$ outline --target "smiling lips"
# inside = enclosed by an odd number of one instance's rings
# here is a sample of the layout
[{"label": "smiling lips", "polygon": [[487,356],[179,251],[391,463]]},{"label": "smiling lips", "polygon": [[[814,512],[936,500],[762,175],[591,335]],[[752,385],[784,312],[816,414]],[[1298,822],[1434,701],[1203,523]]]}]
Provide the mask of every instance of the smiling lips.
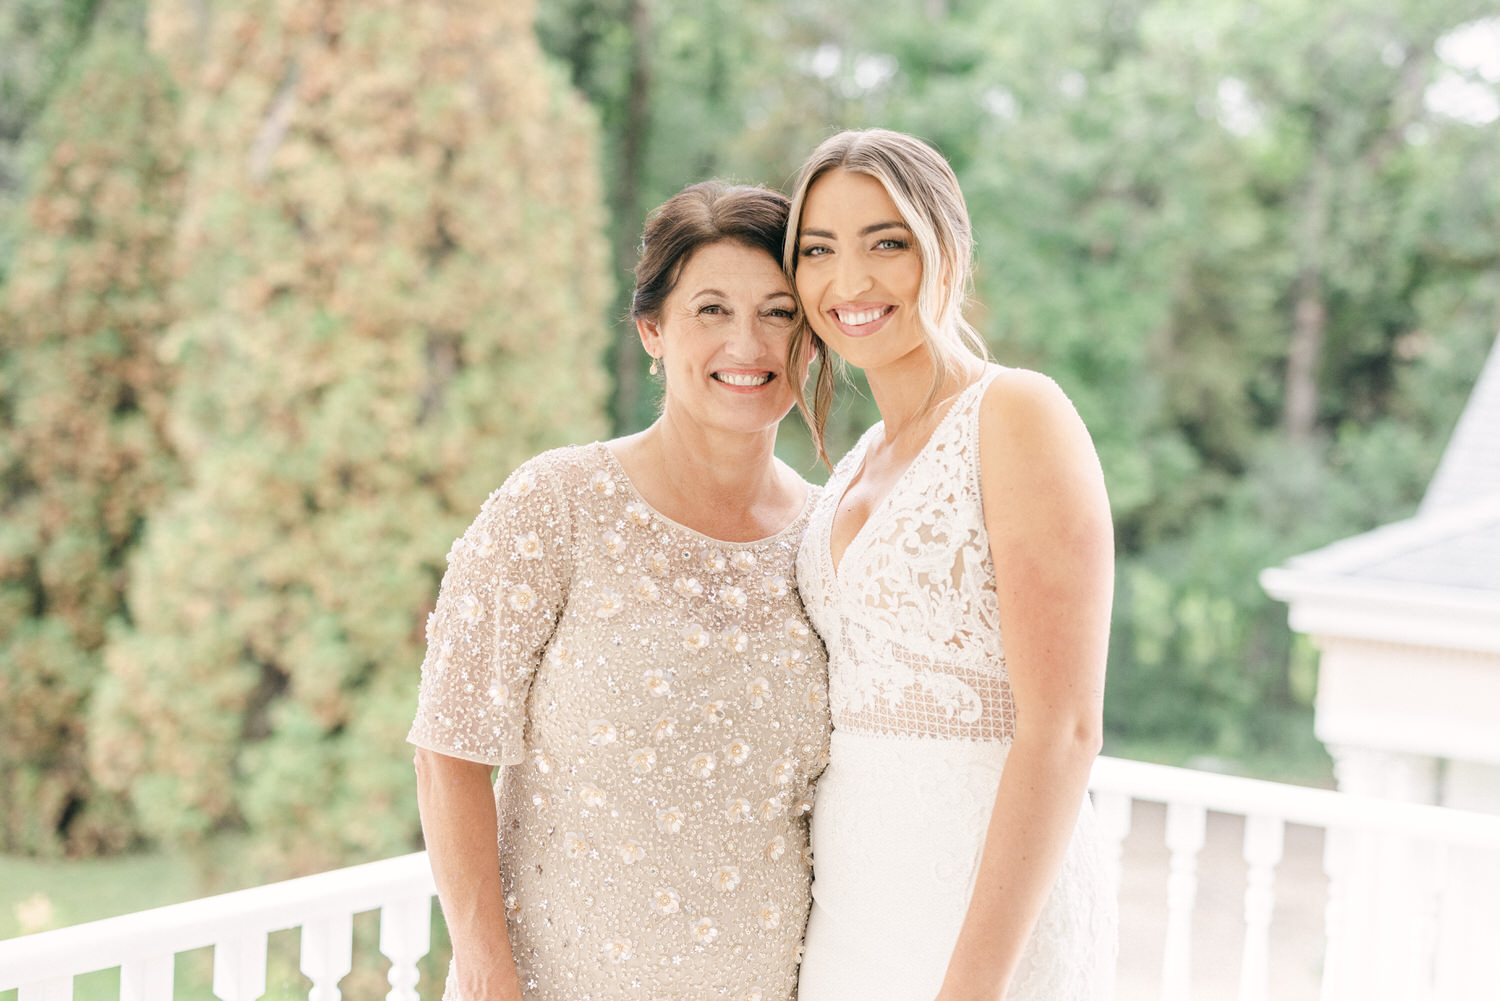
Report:
[{"label": "smiling lips", "polygon": [[712,374],[716,380],[731,386],[751,388],[762,386],[772,380],[772,373],[768,372],[748,373],[719,371]]},{"label": "smiling lips", "polygon": [[873,333],[883,325],[882,321],[889,317],[895,310],[894,306],[879,304],[868,305],[860,304],[832,307],[829,312],[847,336],[862,336]]}]

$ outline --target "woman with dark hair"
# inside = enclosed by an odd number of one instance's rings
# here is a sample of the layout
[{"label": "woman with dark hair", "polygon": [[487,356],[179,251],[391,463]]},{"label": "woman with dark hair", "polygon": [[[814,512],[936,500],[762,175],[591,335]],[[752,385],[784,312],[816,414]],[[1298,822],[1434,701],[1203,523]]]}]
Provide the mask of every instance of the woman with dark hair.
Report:
[{"label": "woman with dark hair", "polygon": [[794,585],[794,559],[816,492],[772,454],[778,424],[791,407],[809,359],[789,360],[788,344],[801,318],[778,262],[789,203],[774,191],[707,182],[680,191],[647,220],[632,310],[640,338],[664,384],[663,410],[649,429],[620,439],[546,452],[521,465],[489,499],[452,552],[433,616],[413,729],[423,829],[455,953],[446,997],[458,1001],[571,1001],[636,998],[778,1001],[792,997],[810,889],[805,831],[812,784],[827,754],[826,670],[822,647],[806,622]]},{"label": "woman with dark hair", "polygon": [[833,735],[811,828],[816,872],[799,1001],[1096,1001],[1111,995],[1116,917],[1086,787],[1099,744],[1113,571],[1111,520],[1101,472],[1088,433],[1059,386],[1037,373],[995,365],[961,312],[970,281],[972,235],[962,194],[947,162],[926,143],[895,132],[871,130],[836,134],[812,153],[797,180],[783,258],[808,321],[791,340],[789,358],[825,354],[811,403],[797,393],[819,448],[833,390],[830,352],[863,370],[882,418],[837,465],[810,520],[797,575],[809,614],[828,648]]}]

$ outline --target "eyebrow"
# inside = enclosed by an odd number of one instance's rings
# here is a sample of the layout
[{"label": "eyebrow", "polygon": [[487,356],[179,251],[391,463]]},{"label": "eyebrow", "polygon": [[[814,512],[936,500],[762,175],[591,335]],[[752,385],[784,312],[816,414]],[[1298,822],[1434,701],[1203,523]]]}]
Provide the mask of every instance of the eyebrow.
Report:
[{"label": "eyebrow", "polygon": [[[863,237],[887,229],[897,228],[910,232],[910,228],[904,222],[897,220],[876,223],[866,226],[859,230],[857,235]],[[834,239],[834,235],[831,231],[809,228],[803,228],[800,232],[800,236],[809,236],[830,239]]]},{"label": "eyebrow", "polygon": [[[705,288],[699,290],[691,295],[689,299],[696,299],[705,296],[714,296],[722,298],[730,298],[729,294],[722,290],[715,288]],[[791,292],[787,291],[776,291],[765,297],[769,299],[781,297],[793,299],[795,298]]]}]

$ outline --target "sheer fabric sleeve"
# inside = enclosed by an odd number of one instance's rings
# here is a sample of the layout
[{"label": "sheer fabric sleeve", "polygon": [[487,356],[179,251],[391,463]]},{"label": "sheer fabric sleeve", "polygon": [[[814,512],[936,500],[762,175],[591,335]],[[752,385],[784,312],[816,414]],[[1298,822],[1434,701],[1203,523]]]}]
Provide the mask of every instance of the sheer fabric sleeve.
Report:
[{"label": "sheer fabric sleeve", "polygon": [[407,740],[418,746],[463,759],[494,765],[518,764],[524,756],[525,707],[530,684],[567,599],[572,563],[572,521],[570,508],[544,455],[523,464],[487,499],[475,521],[451,548],[437,603],[427,622],[427,651],[422,665],[417,712]]}]

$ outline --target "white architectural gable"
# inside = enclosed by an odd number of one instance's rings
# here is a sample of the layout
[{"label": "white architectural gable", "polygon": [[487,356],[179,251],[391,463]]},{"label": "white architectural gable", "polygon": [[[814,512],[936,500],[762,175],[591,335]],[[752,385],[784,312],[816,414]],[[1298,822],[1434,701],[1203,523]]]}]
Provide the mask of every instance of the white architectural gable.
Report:
[{"label": "white architectural gable", "polygon": [[1426,493],[1419,514],[1426,515],[1462,506],[1477,499],[1500,496],[1500,339],[1495,345],[1468,401]]}]

